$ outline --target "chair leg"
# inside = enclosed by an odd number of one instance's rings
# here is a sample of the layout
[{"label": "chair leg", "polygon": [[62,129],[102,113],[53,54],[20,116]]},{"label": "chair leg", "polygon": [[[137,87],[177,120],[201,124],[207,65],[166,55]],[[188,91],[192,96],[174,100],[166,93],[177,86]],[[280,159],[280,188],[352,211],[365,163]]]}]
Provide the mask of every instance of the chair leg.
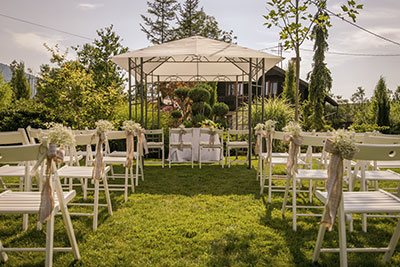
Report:
[{"label": "chair leg", "polygon": [[272,199],[272,165],[270,161],[268,165],[269,169],[267,170],[269,171],[268,184],[268,202],[271,203]]},{"label": "chair leg", "polygon": [[198,156],[199,164],[199,168],[201,168],[201,146],[199,146]]},{"label": "chair leg", "polygon": [[319,258],[320,254],[320,249],[321,251],[322,244],[326,230],[326,227],[320,225],[317,239],[315,248],[314,249],[313,255],[312,262],[317,262]]},{"label": "chair leg", "polygon": [[286,182],[286,186],[285,189],[283,202],[282,207],[282,216],[284,216],[285,215],[287,200],[288,195],[290,186],[291,179],[288,175]]},{"label": "chair leg", "polygon": [[135,185],[138,186],[139,176],[139,164],[141,164],[140,159],[140,158],[139,156],[136,162],[136,174],[135,178],[136,176],[136,181]]},{"label": "chair leg", "polygon": [[47,221],[46,238],[46,251],[45,266],[47,267],[51,267],[52,265],[53,258],[54,240],[54,211],[53,211],[50,216],[49,220]]},{"label": "chair leg", "polygon": [[144,172],[143,170],[144,166],[143,168],[144,164],[143,166],[144,158],[141,158],[141,163],[139,167],[140,169],[140,174],[143,182],[144,180]]},{"label": "chair leg", "polygon": [[385,262],[389,261],[393,254],[400,237],[400,219],[399,219],[396,227],[389,244],[388,248],[389,250],[385,253],[384,257],[383,262]]},{"label": "chair leg", "polygon": [[339,219],[339,236],[340,256],[340,266],[343,267],[347,267],[347,250],[346,235],[346,231],[345,216],[344,209],[343,196],[339,207],[338,221]]},{"label": "chair leg", "polygon": [[97,230],[98,218],[98,211],[99,193],[99,180],[95,179],[94,197],[94,205],[93,222],[93,230]]},{"label": "chair leg", "polygon": [[127,201],[128,190],[129,176],[129,168],[125,167],[125,177],[124,192],[124,199],[126,203]]},{"label": "chair leg", "polygon": [[221,151],[220,154],[220,162],[222,166],[222,168],[224,168],[224,164],[223,153],[223,148],[221,148],[220,151]]},{"label": "chair leg", "polygon": [[[6,262],[8,260],[8,256],[7,256],[6,252],[2,251],[0,253],[0,260],[4,262]],[[3,247],[1,241],[0,242],[0,251]]]},{"label": "chair leg", "polygon": [[107,177],[106,179],[105,174],[102,179],[103,181],[104,190],[106,198],[106,199],[108,210],[109,215],[112,216],[113,214],[112,210],[112,206],[111,202],[110,195],[109,191]]},{"label": "chair leg", "polygon": [[164,168],[164,166],[165,164],[164,165],[165,159],[165,154],[164,156],[165,152],[164,154],[164,148],[161,149],[162,155],[162,168]]},{"label": "chair leg", "polygon": [[87,198],[87,193],[88,183],[88,179],[84,179],[85,186],[85,190],[83,192],[83,199],[86,200]]},{"label": "chair leg", "polygon": [[296,231],[297,231],[297,192],[296,177],[294,176],[292,180],[292,200],[293,198],[292,205],[292,212],[293,230]]}]

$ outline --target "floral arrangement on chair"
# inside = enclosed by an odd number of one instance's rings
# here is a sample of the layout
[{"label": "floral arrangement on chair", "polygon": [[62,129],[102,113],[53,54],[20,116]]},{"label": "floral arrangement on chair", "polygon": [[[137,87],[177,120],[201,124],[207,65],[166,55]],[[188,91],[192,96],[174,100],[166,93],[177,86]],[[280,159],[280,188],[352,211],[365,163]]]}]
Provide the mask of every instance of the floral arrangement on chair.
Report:
[{"label": "floral arrangement on chair", "polygon": [[128,132],[131,131],[137,132],[141,130],[142,128],[140,124],[136,122],[131,120],[126,120],[128,121],[124,121],[123,124],[122,129]]},{"label": "floral arrangement on chair", "polygon": [[303,138],[301,137],[302,129],[299,123],[294,121],[290,121],[283,129],[285,133],[283,140],[283,141],[291,143],[289,145],[289,149],[288,153],[289,155],[286,167],[286,171],[290,178],[298,172],[297,167],[297,163],[298,161],[297,156],[300,152],[300,148]]},{"label": "floral arrangement on chair", "polygon": [[145,131],[140,124],[136,122],[131,120],[128,120],[123,122],[123,124],[122,129],[126,132],[127,140],[127,154],[126,167],[131,168],[133,164],[134,152],[134,136],[137,136],[138,140],[137,139],[138,146],[137,148],[138,156],[142,156],[144,152],[146,155],[148,152],[147,142],[145,136]]},{"label": "floral arrangement on chair", "polygon": [[96,153],[93,171],[92,174],[92,178],[94,179],[101,180],[104,174],[103,150],[103,143],[107,142],[107,138],[106,133],[114,129],[113,124],[106,120],[100,120],[95,123],[96,127],[96,134],[98,138],[98,142],[96,148]]},{"label": "floral arrangement on chair", "polygon": [[50,129],[40,136],[40,140],[44,149],[39,159],[31,171],[35,172],[45,159],[47,159],[45,176],[45,180],[41,194],[41,200],[39,212],[38,217],[38,222],[40,223],[48,219],[52,212],[54,208],[54,201],[50,179],[53,172],[53,161],[57,163],[63,162],[64,154],[62,150],[65,146],[71,146],[75,144],[75,139],[72,130],[58,123],[51,122],[46,125]]}]

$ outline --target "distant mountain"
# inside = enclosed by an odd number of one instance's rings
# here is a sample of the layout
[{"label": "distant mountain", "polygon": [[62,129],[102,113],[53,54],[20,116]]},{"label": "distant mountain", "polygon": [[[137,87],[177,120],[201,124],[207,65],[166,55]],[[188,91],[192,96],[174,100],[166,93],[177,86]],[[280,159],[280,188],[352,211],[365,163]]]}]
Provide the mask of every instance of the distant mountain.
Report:
[{"label": "distant mountain", "polygon": [[[25,73],[25,75],[30,85],[31,89],[31,97],[35,96],[36,94],[36,87],[38,79],[37,77],[31,74],[27,73]],[[9,66],[5,64],[1,63],[0,64],[0,72],[1,72],[3,76],[5,81],[7,82],[11,81],[12,76],[12,72]]]}]

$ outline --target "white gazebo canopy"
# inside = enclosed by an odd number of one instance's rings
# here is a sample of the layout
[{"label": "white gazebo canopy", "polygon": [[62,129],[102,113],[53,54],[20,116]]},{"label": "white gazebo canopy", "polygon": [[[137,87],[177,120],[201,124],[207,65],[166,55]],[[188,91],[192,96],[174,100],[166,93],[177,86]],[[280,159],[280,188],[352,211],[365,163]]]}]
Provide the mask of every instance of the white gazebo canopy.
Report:
[{"label": "white gazebo canopy", "polygon": [[250,73],[253,81],[279,62],[284,58],[233,44],[197,36],[169,42],[133,51],[118,55],[111,58],[112,61],[136,77],[141,71],[147,77],[152,76],[156,76],[159,81],[190,81],[199,80],[208,81],[229,80],[234,81],[238,76],[242,76],[241,81],[249,81]]}]

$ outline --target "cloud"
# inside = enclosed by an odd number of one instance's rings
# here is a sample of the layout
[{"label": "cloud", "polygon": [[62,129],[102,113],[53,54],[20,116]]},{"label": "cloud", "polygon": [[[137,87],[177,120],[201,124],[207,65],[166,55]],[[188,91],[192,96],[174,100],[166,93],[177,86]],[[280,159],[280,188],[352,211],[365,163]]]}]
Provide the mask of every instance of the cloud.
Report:
[{"label": "cloud", "polygon": [[[56,35],[52,36],[47,36],[33,32],[29,32],[21,33],[11,32],[12,38],[16,45],[24,49],[29,50],[50,56],[50,54],[44,46],[43,44],[46,43],[48,46],[53,47],[63,41],[62,37]],[[61,51],[65,51],[66,48],[59,44]]]},{"label": "cloud", "polygon": [[103,4],[99,4],[83,3],[79,3],[78,5],[78,9],[79,8],[83,10],[91,10],[99,8],[105,5]]}]

